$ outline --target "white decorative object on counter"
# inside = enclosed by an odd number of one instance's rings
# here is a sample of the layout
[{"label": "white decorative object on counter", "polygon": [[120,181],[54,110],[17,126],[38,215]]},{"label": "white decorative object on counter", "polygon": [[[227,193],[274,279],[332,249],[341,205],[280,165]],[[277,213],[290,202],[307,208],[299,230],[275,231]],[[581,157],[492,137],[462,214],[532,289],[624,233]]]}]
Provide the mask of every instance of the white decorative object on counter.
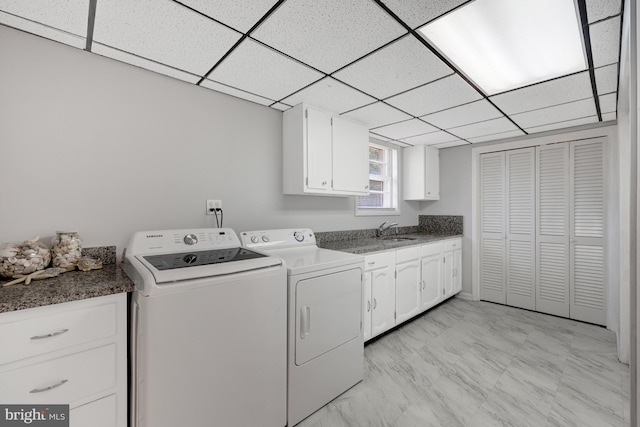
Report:
[{"label": "white decorative object on counter", "polygon": [[82,242],[80,237],[76,231],[56,231],[57,236],[52,241],[53,267],[61,267],[69,270],[73,270],[76,268],[81,257]]},{"label": "white decorative object on counter", "polygon": [[11,278],[15,275],[21,274],[26,275],[30,274],[36,271],[41,270],[48,266],[51,259],[51,255],[48,249],[45,245],[38,241],[39,237],[34,239],[25,241],[22,243],[4,243],[0,248],[0,275]]}]

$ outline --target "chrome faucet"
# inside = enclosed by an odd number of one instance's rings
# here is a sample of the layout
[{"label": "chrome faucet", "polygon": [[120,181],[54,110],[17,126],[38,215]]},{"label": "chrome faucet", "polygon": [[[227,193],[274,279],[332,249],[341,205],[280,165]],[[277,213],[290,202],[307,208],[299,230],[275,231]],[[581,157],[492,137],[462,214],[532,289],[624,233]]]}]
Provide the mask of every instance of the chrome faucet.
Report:
[{"label": "chrome faucet", "polygon": [[380,225],[376,231],[376,235],[377,237],[381,237],[383,233],[383,232],[392,227],[396,227],[396,235],[397,233],[397,228],[398,224],[396,223],[394,223],[388,224],[388,221],[386,221]]}]

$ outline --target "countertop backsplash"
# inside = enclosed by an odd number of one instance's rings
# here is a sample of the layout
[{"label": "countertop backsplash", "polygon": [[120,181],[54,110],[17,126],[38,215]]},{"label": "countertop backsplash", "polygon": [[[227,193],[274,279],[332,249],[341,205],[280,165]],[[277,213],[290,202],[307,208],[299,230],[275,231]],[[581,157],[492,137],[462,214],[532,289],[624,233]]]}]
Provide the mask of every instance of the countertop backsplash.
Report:
[{"label": "countertop backsplash", "polygon": [[[360,229],[358,230],[348,230],[340,231],[318,232],[315,233],[317,244],[320,246],[325,243],[348,240],[352,240],[370,238],[376,238],[376,229]],[[403,234],[418,233],[418,226],[401,226],[397,228],[397,234]],[[393,228],[385,231],[385,235],[389,235],[396,234],[395,228]]]},{"label": "countertop backsplash", "polygon": [[444,234],[448,233],[457,234],[463,234],[463,216],[443,215],[419,215],[419,219],[418,232],[423,233]]}]

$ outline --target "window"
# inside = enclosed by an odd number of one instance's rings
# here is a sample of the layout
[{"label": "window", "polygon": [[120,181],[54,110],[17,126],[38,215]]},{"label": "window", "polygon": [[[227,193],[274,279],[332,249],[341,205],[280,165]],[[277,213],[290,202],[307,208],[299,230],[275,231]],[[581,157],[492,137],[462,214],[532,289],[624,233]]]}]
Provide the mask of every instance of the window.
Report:
[{"label": "window", "polygon": [[356,198],[356,215],[380,215],[399,214],[398,203],[397,166],[397,151],[396,149],[374,144],[369,144],[369,184],[370,196],[360,196]]}]

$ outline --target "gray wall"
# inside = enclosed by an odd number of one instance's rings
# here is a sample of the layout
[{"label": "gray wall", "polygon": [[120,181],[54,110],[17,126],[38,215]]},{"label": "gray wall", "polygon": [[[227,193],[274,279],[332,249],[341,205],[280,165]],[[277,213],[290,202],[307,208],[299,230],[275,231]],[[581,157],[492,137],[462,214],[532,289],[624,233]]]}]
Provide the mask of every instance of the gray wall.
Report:
[{"label": "gray wall", "polygon": [[309,227],[317,231],[372,228],[389,219],[405,225],[417,225],[418,203],[401,203],[401,217],[354,217],[354,197],[346,198],[282,195],[282,112],[192,85],[21,32],[0,26],[0,186],[0,242],[19,241],[39,235],[49,240],[58,229],[76,229],[83,236],[85,246],[114,245],[121,251],[132,232],[143,230],[216,226],[213,217],[204,215],[206,199],[222,199],[226,225],[237,231],[268,228]]}]

